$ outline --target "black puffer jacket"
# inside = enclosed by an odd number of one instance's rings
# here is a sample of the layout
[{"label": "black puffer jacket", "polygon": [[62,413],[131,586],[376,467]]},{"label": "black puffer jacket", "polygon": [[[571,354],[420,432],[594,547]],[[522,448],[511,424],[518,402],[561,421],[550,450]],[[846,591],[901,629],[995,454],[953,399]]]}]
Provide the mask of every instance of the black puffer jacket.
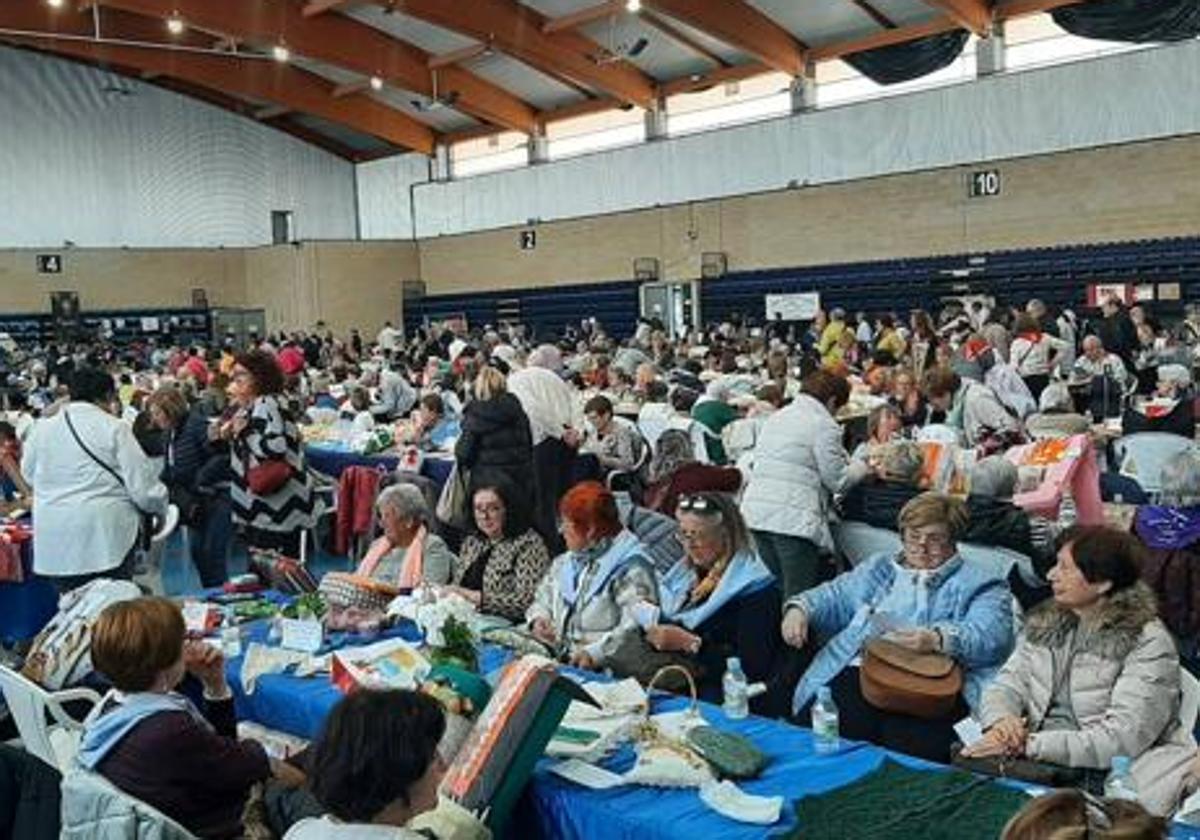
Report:
[{"label": "black puffer jacket", "polygon": [[474,400],[466,406],[455,454],[460,467],[468,471],[471,491],[478,487],[499,484],[515,488],[531,495],[534,484],[531,431],[528,419],[518,399],[511,394],[505,393],[488,400]]}]

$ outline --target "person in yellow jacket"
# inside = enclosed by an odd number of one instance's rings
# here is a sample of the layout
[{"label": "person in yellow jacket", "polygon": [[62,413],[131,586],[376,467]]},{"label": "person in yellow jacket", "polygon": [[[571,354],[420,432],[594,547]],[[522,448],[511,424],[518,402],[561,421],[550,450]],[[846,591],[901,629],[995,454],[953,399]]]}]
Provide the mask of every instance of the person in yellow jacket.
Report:
[{"label": "person in yellow jacket", "polygon": [[889,352],[894,360],[898,362],[903,358],[906,348],[906,341],[896,328],[895,322],[891,315],[886,314],[880,317],[880,326],[876,343],[876,350]]},{"label": "person in yellow jacket", "polygon": [[821,334],[816,348],[824,364],[842,360],[839,348],[839,340],[846,329],[845,312],[842,308],[834,308],[830,313],[830,319]]}]

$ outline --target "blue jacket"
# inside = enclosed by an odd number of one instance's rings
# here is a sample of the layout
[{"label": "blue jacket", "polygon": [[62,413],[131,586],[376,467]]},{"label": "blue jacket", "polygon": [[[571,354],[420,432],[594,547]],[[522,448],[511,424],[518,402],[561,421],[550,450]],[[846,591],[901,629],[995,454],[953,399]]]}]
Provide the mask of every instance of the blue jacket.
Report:
[{"label": "blue jacket", "polygon": [[891,625],[939,629],[945,652],[961,664],[964,671],[964,699],[973,710],[978,703],[983,686],[994,677],[1014,646],[1012,598],[1007,582],[986,569],[966,563],[957,554],[936,570],[923,572],[903,566],[896,555],[879,554],[829,582],[796,596],[787,606],[799,606],[807,613],[809,632],[829,640],[814,659],[798,685],[792,703],[797,712],[858,656],[865,642],[880,631],[872,615],[885,616]]}]

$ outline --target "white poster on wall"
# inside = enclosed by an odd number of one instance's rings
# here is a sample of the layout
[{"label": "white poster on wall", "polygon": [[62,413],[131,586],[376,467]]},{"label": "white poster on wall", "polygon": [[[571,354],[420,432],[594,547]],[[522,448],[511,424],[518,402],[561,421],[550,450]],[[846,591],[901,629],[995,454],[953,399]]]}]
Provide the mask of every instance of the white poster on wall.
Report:
[{"label": "white poster on wall", "polygon": [[814,319],[820,308],[820,292],[805,292],[804,293],[770,294],[765,296],[766,317],[769,322],[779,319],[786,321],[806,321]]}]

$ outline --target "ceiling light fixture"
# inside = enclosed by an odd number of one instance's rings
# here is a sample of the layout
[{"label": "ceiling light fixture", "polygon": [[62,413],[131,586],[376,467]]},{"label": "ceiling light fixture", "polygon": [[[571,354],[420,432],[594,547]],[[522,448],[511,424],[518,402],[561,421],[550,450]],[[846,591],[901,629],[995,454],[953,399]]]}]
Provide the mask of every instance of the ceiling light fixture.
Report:
[{"label": "ceiling light fixture", "polygon": [[65,0],[47,0],[47,5],[53,8],[63,8]]},{"label": "ceiling light fixture", "polygon": [[183,19],[176,13],[167,18],[166,27],[169,33],[173,35],[180,35],[184,32],[185,26]]},{"label": "ceiling light fixture", "polygon": [[288,62],[290,58],[290,50],[285,46],[281,44],[278,44],[272,47],[272,56],[275,61],[282,63]]},{"label": "ceiling light fixture", "polygon": [[626,0],[625,7],[627,12],[632,13],[637,13],[641,11],[642,5],[641,0]]},{"label": "ceiling light fixture", "polygon": [[369,84],[371,89],[375,91],[380,91],[383,87],[383,80],[378,76],[372,76],[369,80]]}]

